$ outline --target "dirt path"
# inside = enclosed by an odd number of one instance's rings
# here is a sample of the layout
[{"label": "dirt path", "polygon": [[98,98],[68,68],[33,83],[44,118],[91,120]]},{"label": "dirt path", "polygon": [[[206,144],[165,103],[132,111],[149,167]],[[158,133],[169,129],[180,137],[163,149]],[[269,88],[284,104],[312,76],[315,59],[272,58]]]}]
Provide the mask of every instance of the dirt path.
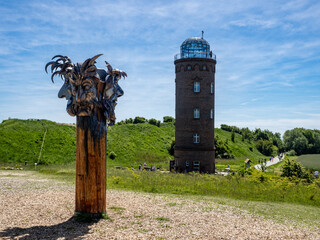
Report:
[{"label": "dirt path", "polygon": [[107,192],[107,213],[110,218],[109,220],[101,220],[96,223],[79,223],[72,218],[74,209],[74,186],[56,181],[45,179],[29,172],[0,171],[0,239],[320,239],[316,233],[290,227],[253,215],[235,208],[208,201],[200,201],[195,199],[171,195],[139,193],[112,190]]}]

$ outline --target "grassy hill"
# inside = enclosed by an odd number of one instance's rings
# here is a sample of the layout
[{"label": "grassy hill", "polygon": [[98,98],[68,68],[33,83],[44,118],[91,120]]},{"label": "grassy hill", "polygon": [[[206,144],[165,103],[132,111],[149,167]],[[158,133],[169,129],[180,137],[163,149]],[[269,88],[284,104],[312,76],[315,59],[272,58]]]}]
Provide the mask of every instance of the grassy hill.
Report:
[{"label": "grassy hill", "polygon": [[113,160],[108,160],[108,166],[132,166],[136,168],[140,163],[144,165],[145,161],[148,165],[154,165],[158,167],[168,168],[169,160],[174,158],[168,153],[168,149],[174,139],[174,127],[173,123],[164,123],[159,127],[146,123],[142,123],[138,124],[115,125],[108,128],[108,133],[107,138],[108,142],[107,151],[110,155],[111,150],[118,156]]},{"label": "grassy hill", "polygon": [[[51,164],[67,164],[75,161],[76,141],[76,130],[74,126],[65,125],[46,120],[28,120],[10,119],[3,121],[0,125],[0,163],[13,163],[24,164],[26,160],[29,165],[38,161],[39,153],[46,128],[47,130],[44,145],[40,160],[40,163]],[[135,124],[116,125],[108,128],[108,141],[107,152],[109,157],[111,152],[115,153],[116,157],[112,161],[108,156],[108,166],[120,166],[135,167],[146,162],[149,166],[154,165],[157,167],[168,168],[169,159],[174,158],[167,152],[174,138],[174,123],[162,123],[160,127],[155,126],[147,123]],[[241,135],[235,133],[235,142],[231,142],[231,133],[220,129],[216,129],[216,135],[222,140],[227,142],[231,152],[239,162],[243,163],[242,159],[249,157],[256,160],[265,156],[259,153],[254,144],[247,141],[241,141]],[[227,164],[226,160],[218,160],[219,164]]]},{"label": "grassy hill", "polygon": [[25,163],[26,160],[30,164],[38,161],[38,159],[45,131],[47,128],[47,132],[41,157],[40,162],[48,164],[62,164],[71,162],[75,160],[76,135],[75,128],[71,126],[57,124],[57,123],[46,120],[26,120],[10,119],[3,121],[0,125],[0,162],[15,163]]},{"label": "grassy hill", "polygon": [[[46,120],[28,120],[10,119],[3,121],[0,125],[0,163],[11,163],[24,164],[26,160],[30,165],[38,161],[40,151],[45,131],[47,129],[44,145],[40,160],[40,163],[51,164],[66,164],[75,161],[76,141],[76,130],[74,126],[65,125]],[[164,123],[159,127],[145,123],[146,124],[136,124],[116,125],[108,128],[108,140],[107,153],[115,152],[116,156],[115,160],[108,159],[108,166],[132,166],[136,167],[140,164],[145,162],[149,165],[155,165],[159,167],[168,167],[169,159],[173,157],[169,155],[168,150],[174,137],[174,125],[171,123]]]}]

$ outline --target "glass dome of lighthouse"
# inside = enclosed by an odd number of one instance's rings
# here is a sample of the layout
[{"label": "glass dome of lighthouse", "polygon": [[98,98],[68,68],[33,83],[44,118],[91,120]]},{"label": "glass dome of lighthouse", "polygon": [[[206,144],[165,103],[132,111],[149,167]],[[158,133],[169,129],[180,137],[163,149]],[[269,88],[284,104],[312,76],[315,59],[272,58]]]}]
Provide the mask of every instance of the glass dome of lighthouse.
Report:
[{"label": "glass dome of lighthouse", "polygon": [[214,58],[215,60],[215,56],[210,49],[210,44],[202,37],[192,37],[187,39],[181,44],[180,49],[180,54],[175,55],[175,60],[179,59],[190,58]]}]

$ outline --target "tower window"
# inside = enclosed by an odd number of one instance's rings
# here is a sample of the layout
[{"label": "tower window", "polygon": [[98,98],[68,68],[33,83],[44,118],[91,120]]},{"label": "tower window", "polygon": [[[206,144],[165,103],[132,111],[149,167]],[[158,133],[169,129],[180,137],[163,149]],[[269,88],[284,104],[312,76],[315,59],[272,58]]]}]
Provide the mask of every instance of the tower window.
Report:
[{"label": "tower window", "polygon": [[193,143],[200,143],[200,136],[198,134],[194,134],[193,137]]},{"label": "tower window", "polygon": [[206,70],[207,69],[205,65],[202,67],[202,70]]},{"label": "tower window", "polygon": [[200,171],[200,162],[198,161],[193,161],[193,170],[196,171]]},{"label": "tower window", "polygon": [[187,65],[187,70],[191,70],[192,69],[190,65],[188,67]]},{"label": "tower window", "polygon": [[200,82],[194,82],[194,92],[200,92]]},{"label": "tower window", "polygon": [[198,109],[194,109],[194,117],[195,119],[199,119],[200,117],[200,110]]},{"label": "tower window", "polygon": [[210,93],[213,94],[214,92],[214,87],[213,82],[211,82],[210,89]]},{"label": "tower window", "polygon": [[210,118],[213,119],[214,112],[212,108],[210,111]]}]

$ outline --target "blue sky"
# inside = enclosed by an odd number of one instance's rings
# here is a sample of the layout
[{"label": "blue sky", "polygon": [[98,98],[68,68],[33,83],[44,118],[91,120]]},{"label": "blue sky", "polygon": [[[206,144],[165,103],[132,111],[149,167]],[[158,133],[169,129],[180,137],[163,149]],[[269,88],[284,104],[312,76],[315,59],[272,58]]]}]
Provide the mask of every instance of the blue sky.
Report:
[{"label": "blue sky", "polygon": [[117,120],[138,116],[161,119],[166,115],[175,116],[175,78],[173,58],[186,38],[200,35],[204,29],[204,37],[210,44],[213,51],[217,56],[215,110],[216,127],[223,123],[243,127],[268,129],[274,132],[280,132],[297,127],[320,129],[320,2],[303,0],[299,1],[262,1],[240,0],[203,1],[199,0],[167,1],[88,1],[78,0],[74,1],[10,0],[1,0],[0,8],[0,121],[10,118],[42,118],[65,123],[76,121],[65,112],[66,100],[57,98],[57,94],[62,82],[58,77],[53,85],[50,80],[50,75],[45,73],[44,66],[56,54],[68,55],[74,62],[80,62],[99,53],[105,54],[97,60],[97,67],[104,67],[104,59],[114,67],[127,71],[128,77],[120,83],[126,94],[119,99],[116,111]]}]

